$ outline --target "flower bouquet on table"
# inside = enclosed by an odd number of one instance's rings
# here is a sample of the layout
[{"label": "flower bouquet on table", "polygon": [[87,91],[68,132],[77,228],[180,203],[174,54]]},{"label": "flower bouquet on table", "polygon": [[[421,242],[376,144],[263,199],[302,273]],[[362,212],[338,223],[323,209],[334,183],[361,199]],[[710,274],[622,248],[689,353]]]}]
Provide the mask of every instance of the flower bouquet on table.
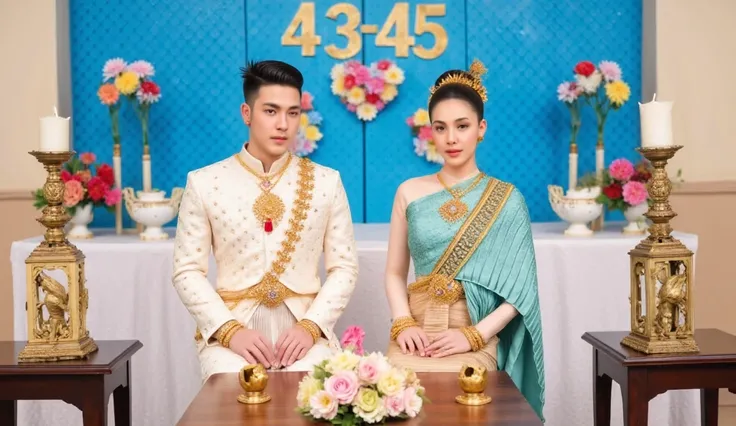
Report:
[{"label": "flower bouquet on table", "polygon": [[432,130],[427,109],[419,108],[415,113],[406,120],[407,125],[411,128],[412,135],[414,136],[413,141],[415,153],[419,156],[426,158],[427,161],[434,163],[443,164],[444,160],[438,152],[432,138]]},{"label": "flower bouquet on table", "polygon": [[352,326],[347,329],[341,341],[342,349],[330,358],[317,365],[299,384],[297,399],[297,411],[305,417],[314,421],[322,421],[341,426],[370,424],[416,417],[427,400],[424,394],[424,390],[414,372],[408,369],[394,367],[383,354],[378,353],[364,354],[362,344],[364,333],[360,327]]},{"label": "flower bouquet on table", "polygon": [[[73,157],[62,166],[61,179],[64,185],[63,205],[72,218],[70,222],[73,226],[67,235],[71,238],[91,238],[94,234],[86,227],[93,221],[93,207],[103,207],[114,214],[115,208],[121,201],[121,190],[115,186],[114,169],[109,165],[96,163],[96,155],[90,152],[86,152]],[[43,189],[39,188],[34,193],[34,206],[38,209],[42,209],[48,204]]]},{"label": "flower bouquet on table", "polygon": [[646,227],[644,214],[648,211],[651,201],[648,194],[647,183],[651,177],[652,173],[651,165],[645,159],[636,165],[627,159],[621,158],[612,162],[608,169],[604,170],[601,182],[602,190],[596,201],[606,206],[610,210],[619,210],[623,212],[625,217],[629,223],[624,229],[624,233],[630,233],[639,234],[644,232]]}]

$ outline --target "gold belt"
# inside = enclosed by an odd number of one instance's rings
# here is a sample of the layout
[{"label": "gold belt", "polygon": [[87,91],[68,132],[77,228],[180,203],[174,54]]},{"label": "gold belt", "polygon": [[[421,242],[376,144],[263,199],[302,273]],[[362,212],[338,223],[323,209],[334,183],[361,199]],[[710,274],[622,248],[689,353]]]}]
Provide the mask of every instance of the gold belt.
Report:
[{"label": "gold belt", "polygon": [[439,274],[432,274],[419,278],[416,282],[412,283],[408,286],[409,293],[426,293],[436,304],[451,305],[464,297],[464,289],[460,282],[447,276]]}]

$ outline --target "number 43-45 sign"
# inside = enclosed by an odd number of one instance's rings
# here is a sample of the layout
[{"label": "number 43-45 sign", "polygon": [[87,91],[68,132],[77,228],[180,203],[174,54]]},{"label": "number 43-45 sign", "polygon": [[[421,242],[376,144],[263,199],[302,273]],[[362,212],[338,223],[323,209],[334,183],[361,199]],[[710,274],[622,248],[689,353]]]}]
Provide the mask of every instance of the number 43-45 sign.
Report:
[{"label": "number 43-45 sign", "polygon": [[[347,22],[338,26],[336,32],[347,39],[346,47],[338,47],[335,43],[325,46],[326,53],[336,59],[348,59],[359,53],[362,47],[362,34],[376,34],[375,46],[394,47],[396,57],[408,57],[410,48],[415,56],[424,59],[433,59],[438,57],[447,49],[448,39],[446,30],[439,23],[427,21],[429,17],[437,17],[446,16],[445,4],[417,4],[414,26],[414,35],[431,34],[434,38],[434,44],[428,47],[416,45],[414,36],[409,35],[409,4],[405,2],[397,2],[394,6],[380,29],[376,24],[361,24],[361,13],[357,7],[349,3],[338,3],[329,8],[326,14],[327,18],[335,20],[341,15],[346,15]],[[303,56],[315,56],[315,46],[321,45],[321,37],[315,33],[315,4],[311,2],[303,2],[280,38],[283,46],[301,46]],[[296,35],[298,27],[301,26],[301,35]],[[389,36],[393,28],[395,32],[395,36]]]}]

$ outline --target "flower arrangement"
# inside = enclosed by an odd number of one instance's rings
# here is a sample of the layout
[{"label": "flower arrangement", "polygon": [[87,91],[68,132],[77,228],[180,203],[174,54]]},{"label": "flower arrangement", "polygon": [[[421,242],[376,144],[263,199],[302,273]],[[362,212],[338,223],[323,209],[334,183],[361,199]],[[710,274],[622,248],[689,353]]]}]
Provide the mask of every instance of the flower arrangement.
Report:
[{"label": "flower arrangement", "polygon": [[413,115],[407,118],[406,123],[411,129],[413,137],[414,151],[418,156],[426,158],[427,161],[440,164],[444,163],[442,156],[437,152],[436,147],[432,140],[432,130],[428,111],[420,107]]},{"label": "flower arrangement", "polygon": [[384,109],[386,105],[395,99],[398,94],[398,85],[402,84],[405,78],[403,70],[392,61],[387,59],[383,59],[366,66],[355,60],[350,60],[333,66],[330,75],[332,80],[331,89],[333,94],[337,95],[350,112],[354,112],[359,119],[365,121],[370,121],[376,118],[377,114]]},{"label": "flower arrangement", "polygon": [[619,65],[615,62],[603,60],[597,66],[589,61],[580,61],[574,68],[576,82],[573,90],[578,92],[578,96],[582,96],[586,103],[594,109],[597,120],[598,140],[602,143],[605,124],[610,110],[618,110],[627,102],[631,94],[630,87],[622,78],[622,71]]},{"label": "flower arrangement", "polygon": [[575,82],[566,81],[560,84],[557,89],[558,100],[562,101],[566,105],[570,112],[571,116],[571,136],[570,143],[571,147],[577,145],[577,138],[581,125],[581,119],[580,115],[581,109],[581,102],[579,97],[582,92],[582,87]]},{"label": "flower arrangement", "polygon": [[624,158],[620,158],[613,161],[607,170],[605,170],[602,176],[602,187],[601,194],[597,197],[597,202],[604,205],[611,210],[618,210],[625,211],[627,208],[640,205],[645,202],[649,202],[647,187],[646,185],[652,174],[652,168],[648,161],[644,160],[635,165],[629,160]]},{"label": "flower arrangement", "polygon": [[393,367],[384,355],[377,353],[363,355],[362,341],[364,334],[360,327],[353,326],[347,329],[341,340],[343,348],[338,353],[322,362],[299,383],[297,398],[297,411],[310,420],[317,421],[321,420],[337,425],[358,425],[372,423],[380,423],[390,420],[416,418],[426,400],[423,389],[414,371]]},{"label": "flower arrangement", "polygon": [[291,151],[298,156],[306,156],[312,153],[317,147],[317,143],[322,139],[323,135],[320,131],[319,127],[322,122],[322,115],[314,109],[313,104],[314,96],[309,92],[305,91],[302,93],[301,106],[301,110],[300,125],[295,144]]},{"label": "flower arrangement", "polygon": [[[61,179],[64,184],[63,206],[72,217],[77,209],[91,204],[95,207],[103,207],[114,213],[114,208],[121,200],[121,189],[114,187],[114,173],[112,167],[105,163],[97,164],[95,153],[87,152],[74,157],[62,166]],[[47,204],[43,189],[39,188],[34,193],[34,206],[38,209],[44,208]]]}]

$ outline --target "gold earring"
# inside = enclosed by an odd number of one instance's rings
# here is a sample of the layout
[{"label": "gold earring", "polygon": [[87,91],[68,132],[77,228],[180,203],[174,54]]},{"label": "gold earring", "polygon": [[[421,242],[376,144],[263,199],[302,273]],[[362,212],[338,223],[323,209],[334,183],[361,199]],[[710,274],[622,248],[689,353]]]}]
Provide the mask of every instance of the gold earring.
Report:
[{"label": "gold earring", "polygon": [[477,139],[477,142],[480,143],[483,141],[483,136],[479,136]]}]

